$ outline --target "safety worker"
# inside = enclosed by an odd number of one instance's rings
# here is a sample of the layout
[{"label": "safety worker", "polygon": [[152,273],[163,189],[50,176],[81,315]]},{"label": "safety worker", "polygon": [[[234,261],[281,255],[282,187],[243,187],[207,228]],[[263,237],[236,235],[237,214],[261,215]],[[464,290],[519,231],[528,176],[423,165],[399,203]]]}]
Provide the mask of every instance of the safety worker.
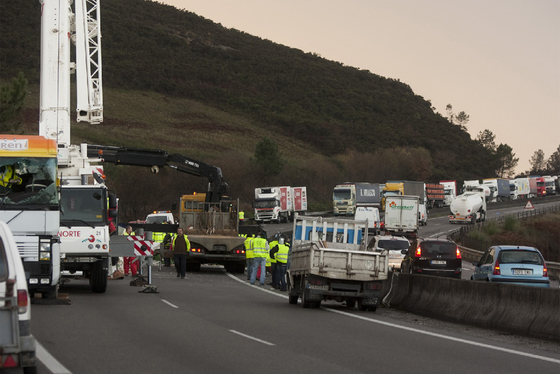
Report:
[{"label": "safety worker", "polygon": [[[127,257],[123,257],[124,266],[124,270],[125,276],[128,276],[130,272],[132,276],[136,276],[136,275],[138,271],[138,261],[136,256],[129,256]],[[127,225],[123,234],[123,235],[127,236],[131,236],[134,235],[131,225]]]},{"label": "safety worker", "polygon": [[277,250],[274,254],[277,261],[276,270],[277,274],[276,278],[279,283],[278,288],[282,291],[287,291],[286,281],[287,261],[288,263],[289,247],[284,243],[284,239],[282,236],[278,241]]},{"label": "safety worker", "polygon": [[251,237],[247,235],[244,245],[246,256],[247,276],[247,280],[250,281],[253,264],[254,255],[252,245],[252,241],[255,237],[254,233]]},{"label": "safety worker", "polygon": [[[279,285],[277,281],[276,271],[276,267],[277,263],[276,258],[275,259],[274,254],[269,252],[267,259],[267,268],[269,269],[271,276],[271,283],[268,284],[272,286],[272,288],[279,288]],[[272,251],[278,244],[278,238],[280,237],[280,233],[279,232],[274,236],[274,240],[269,243],[270,251]]]},{"label": "safety worker", "polygon": [[4,165],[0,167],[0,186],[10,188],[14,185],[21,185],[23,181],[21,177],[17,175],[13,166],[11,165]]},{"label": "safety worker", "polygon": [[177,277],[180,277],[181,279],[185,279],[186,267],[186,257],[190,250],[190,242],[187,236],[183,233],[183,229],[179,227],[175,236],[172,243],[172,248],[174,255],[174,259],[175,265],[177,272]]},{"label": "safety worker", "polygon": [[259,282],[262,287],[265,283],[266,271],[265,267],[266,265],[266,258],[268,254],[269,250],[269,245],[267,241],[263,232],[260,232],[257,237],[252,240],[252,246],[254,258],[253,259],[253,267],[251,272],[250,283],[252,285],[254,285],[257,276],[257,272],[260,270]]},{"label": "safety worker", "polygon": [[244,223],[244,212],[245,211],[241,210],[238,213],[239,223],[242,224]]}]

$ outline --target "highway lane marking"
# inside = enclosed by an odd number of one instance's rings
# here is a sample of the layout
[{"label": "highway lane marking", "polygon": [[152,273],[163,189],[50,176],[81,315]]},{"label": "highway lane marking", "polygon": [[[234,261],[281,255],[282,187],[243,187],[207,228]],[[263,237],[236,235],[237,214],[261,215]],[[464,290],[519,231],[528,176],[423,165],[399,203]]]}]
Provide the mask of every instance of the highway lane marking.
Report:
[{"label": "highway lane marking", "polygon": [[231,332],[239,335],[256,341],[270,346],[274,346],[275,344],[259,339],[249,335],[244,334],[234,330],[228,330]]},{"label": "highway lane marking", "polygon": [[544,356],[542,356],[500,347],[468,340],[453,337],[409,327],[399,325],[387,322],[377,320],[337,310],[324,307],[321,307],[321,309],[351,317],[357,318],[362,320],[379,324],[404,330],[409,331],[453,341],[471,345],[495,350],[517,355],[560,364],[560,360]]},{"label": "highway lane marking", "polygon": [[43,363],[47,367],[51,373],[56,374],[71,374],[71,372],[67,369],[57,360],[36,340],[36,355],[37,359]]},{"label": "highway lane marking", "polygon": [[[381,321],[358,315],[353,314],[322,306],[321,309],[370,322],[409,331],[462,343],[495,350],[545,361],[547,361],[560,364],[560,360],[544,356],[537,355],[500,347],[468,340],[453,337],[409,327],[399,325],[388,322]],[[276,296],[283,298],[288,299],[288,295],[281,294],[268,290],[247,283],[235,276],[229,273],[225,273],[231,278],[243,284],[245,284]]]},{"label": "highway lane marking", "polygon": [[164,299],[161,299],[161,301],[165,303],[174,308],[177,308],[178,310],[179,307],[171,303]]}]

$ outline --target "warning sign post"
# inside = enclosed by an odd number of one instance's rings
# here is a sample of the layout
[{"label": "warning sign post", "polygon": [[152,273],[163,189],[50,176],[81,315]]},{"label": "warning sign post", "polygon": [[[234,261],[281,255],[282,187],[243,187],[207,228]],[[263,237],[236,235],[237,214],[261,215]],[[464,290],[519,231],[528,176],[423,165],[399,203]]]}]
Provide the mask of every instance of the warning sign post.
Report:
[{"label": "warning sign post", "polygon": [[526,206],[525,204],[525,209],[534,209],[534,207],[530,200],[528,200]]}]

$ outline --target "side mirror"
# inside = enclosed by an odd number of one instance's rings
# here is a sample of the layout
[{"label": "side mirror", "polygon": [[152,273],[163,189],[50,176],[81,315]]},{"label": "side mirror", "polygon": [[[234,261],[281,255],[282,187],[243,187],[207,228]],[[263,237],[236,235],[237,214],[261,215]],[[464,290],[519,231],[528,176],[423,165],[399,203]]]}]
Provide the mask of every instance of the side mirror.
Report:
[{"label": "side mirror", "polygon": [[115,209],[117,206],[117,197],[114,193],[110,193],[108,196],[109,204],[109,209]]},{"label": "side mirror", "polygon": [[112,209],[108,211],[108,213],[109,217],[114,218],[118,217],[118,210],[114,209]]}]

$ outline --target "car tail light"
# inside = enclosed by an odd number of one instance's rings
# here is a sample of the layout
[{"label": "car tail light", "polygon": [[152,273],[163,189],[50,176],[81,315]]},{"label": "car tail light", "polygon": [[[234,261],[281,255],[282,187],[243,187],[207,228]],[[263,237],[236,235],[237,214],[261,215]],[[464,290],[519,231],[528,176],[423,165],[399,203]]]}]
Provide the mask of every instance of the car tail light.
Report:
[{"label": "car tail light", "polygon": [[26,290],[18,290],[17,294],[18,310],[20,314],[25,313],[27,310],[29,301],[28,294]]},{"label": "car tail light", "polygon": [[461,259],[462,257],[461,258],[461,253],[458,247],[456,249],[456,257],[457,259]]},{"label": "car tail light", "polygon": [[494,266],[493,273],[493,275],[501,275],[500,266],[499,262],[496,259],[496,262]]},{"label": "car tail light", "polygon": [[422,251],[421,252],[421,248],[422,247],[418,246],[415,253],[415,257],[421,257]]},{"label": "car tail light", "polygon": [[543,276],[546,277],[548,276],[548,272],[546,263],[543,259]]}]

